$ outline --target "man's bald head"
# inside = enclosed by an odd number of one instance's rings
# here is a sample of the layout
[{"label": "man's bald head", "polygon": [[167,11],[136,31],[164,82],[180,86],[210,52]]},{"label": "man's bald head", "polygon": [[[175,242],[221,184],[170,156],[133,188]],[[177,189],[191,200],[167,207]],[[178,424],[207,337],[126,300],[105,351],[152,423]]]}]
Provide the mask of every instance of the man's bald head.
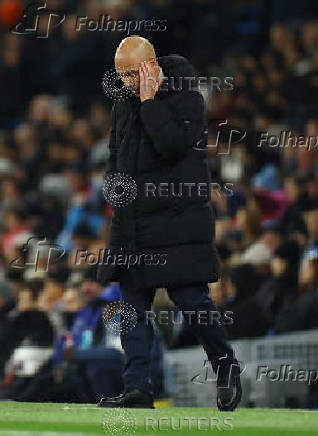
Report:
[{"label": "man's bald head", "polygon": [[131,36],[122,40],[116,51],[115,58],[115,64],[117,72],[120,73],[128,71],[138,71],[141,61],[154,61],[156,57],[155,51],[153,45],[145,38],[138,36]]},{"label": "man's bald head", "polygon": [[138,36],[131,36],[122,40],[116,51],[115,58],[115,65],[117,73],[120,75],[126,87],[131,90],[134,94],[139,95],[140,80],[139,73],[139,68],[142,62],[150,62],[155,70],[158,77],[160,69],[158,65],[154,48],[152,44],[145,38]]}]

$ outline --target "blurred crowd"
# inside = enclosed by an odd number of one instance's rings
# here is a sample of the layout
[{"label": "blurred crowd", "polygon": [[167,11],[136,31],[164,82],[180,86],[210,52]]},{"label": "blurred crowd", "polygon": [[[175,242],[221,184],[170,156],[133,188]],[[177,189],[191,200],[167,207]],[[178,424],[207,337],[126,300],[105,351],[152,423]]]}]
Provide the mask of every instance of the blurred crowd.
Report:
[{"label": "blurred crowd", "polygon": [[[208,111],[209,139],[208,155],[212,179],[220,189],[215,189],[212,196],[216,219],[216,238],[222,273],[220,281],[210,287],[212,296],[221,311],[232,311],[233,325],[226,325],[231,339],[269,335],[318,327],[318,146],[305,144],[308,137],[318,138],[318,8],[314,1],[291,1],[135,0],[71,1],[47,0],[47,9],[66,12],[66,20],[45,39],[30,35],[15,35],[8,31],[16,12],[27,5],[18,1],[0,2],[0,281],[0,398],[40,401],[96,401],[101,394],[115,394],[120,391],[122,358],[116,338],[106,332],[102,325],[101,316],[104,306],[120,299],[120,288],[115,282],[103,289],[96,281],[95,270],[78,256],[79,251],[96,254],[107,245],[112,208],[104,200],[101,190],[107,160],[111,101],[104,96],[101,86],[102,75],[113,66],[113,56],[119,41],[128,35],[119,30],[104,32],[75,31],[76,15],[98,18],[102,13],[116,19],[166,20],[167,29],[161,32],[137,31],[154,43],[159,55],[177,53],[189,57],[201,76],[233,77],[234,89],[230,91],[204,90]],[[158,327],[165,347],[174,348],[195,344],[195,340],[182,322]],[[174,308],[162,289],[154,302],[154,310]],[[259,140],[263,132],[280,139],[281,132],[289,132],[293,141],[272,142]],[[242,138],[229,144],[231,132],[234,128]],[[160,368],[153,368],[156,373],[160,393]],[[216,120],[226,121],[219,127]],[[232,190],[222,188],[229,183]]]}]

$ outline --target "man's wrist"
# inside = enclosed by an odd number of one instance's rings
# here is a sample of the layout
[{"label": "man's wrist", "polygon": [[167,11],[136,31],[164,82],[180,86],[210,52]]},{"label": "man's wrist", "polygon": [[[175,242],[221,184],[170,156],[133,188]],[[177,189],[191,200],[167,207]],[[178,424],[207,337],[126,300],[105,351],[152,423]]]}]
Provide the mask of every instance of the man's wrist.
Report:
[{"label": "man's wrist", "polygon": [[141,103],[144,103],[148,101],[154,100],[154,97],[146,97],[145,99],[141,100]]}]

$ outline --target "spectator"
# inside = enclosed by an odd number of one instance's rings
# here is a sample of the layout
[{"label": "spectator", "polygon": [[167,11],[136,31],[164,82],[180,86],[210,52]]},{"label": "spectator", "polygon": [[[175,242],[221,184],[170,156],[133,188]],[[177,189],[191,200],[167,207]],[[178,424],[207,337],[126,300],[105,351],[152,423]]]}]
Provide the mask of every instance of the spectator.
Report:
[{"label": "spectator", "polygon": [[318,246],[313,246],[312,248],[306,251],[301,263],[299,277],[299,282],[298,297],[291,306],[290,304],[280,314],[277,320],[275,331],[278,333],[283,333],[289,331],[313,329],[318,327],[318,314],[317,310],[318,294],[318,290],[317,286],[318,282]]},{"label": "spectator", "polygon": [[259,309],[261,306],[256,305],[257,301],[255,295],[260,284],[260,278],[253,266],[249,264],[242,264],[233,269],[230,273],[230,279],[228,283],[229,292],[231,296],[227,302],[220,308],[222,312],[230,311],[232,314],[233,323],[226,325],[229,334],[229,338],[233,339],[247,337],[253,337],[265,335],[266,330],[266,323],[264,317],[261,316]]},{"label": "spectator", "polygon": [[[50,349],[53,345],[54,337],[54,333],[53,328],[46,313],[38,309],[38,300],[42,290],[43,283],[38,281],[27,284],[24,289],[19,292],[18,296],[16,312],[7,321],[0,341],[1,359],[1,364],[7,363],[7,372],[3,384],[4,388],[1,394],[2,398],[17,399],[22,391],[26,388],[30,380],[30,375],[34,376],[39,368],[43,367],[50,356]],[[23,343],[33,347],[30,351],[24,348]],[[11,355],[12,358],[10,362],[8,360]]]},{"label": "spectator", "polygon": [[256,299],[257,299],[259,306],[268,327],[269,328],[274,326],[282,311],[286,310],[297,298],[298,282],[298,271],[299,265],[300,249],[297,243],[293,241],[288,241],[282,243],[275,251],[271,263],[271,269],[272,277],[266,280],[257,293]]}]

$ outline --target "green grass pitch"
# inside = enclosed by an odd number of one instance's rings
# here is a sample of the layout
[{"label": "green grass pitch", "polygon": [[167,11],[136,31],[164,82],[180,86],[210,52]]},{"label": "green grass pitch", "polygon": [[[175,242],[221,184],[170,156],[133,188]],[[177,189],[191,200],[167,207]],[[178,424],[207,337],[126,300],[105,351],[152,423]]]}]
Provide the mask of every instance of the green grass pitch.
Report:
[{"label": "green grass pitch", "polygon": [[312,411],[284,409],[250,409],[240,408],[233,412],[220,412],[214,408],[188,408],[164,407],[153,410],[139,409],[100,409],[93,405],[37,403],[0,402],[0,436],[91,436],[104,435],[109,436],[182,435],[227,434],[243,436],[306,435],[318,435],[318,411]]}]

